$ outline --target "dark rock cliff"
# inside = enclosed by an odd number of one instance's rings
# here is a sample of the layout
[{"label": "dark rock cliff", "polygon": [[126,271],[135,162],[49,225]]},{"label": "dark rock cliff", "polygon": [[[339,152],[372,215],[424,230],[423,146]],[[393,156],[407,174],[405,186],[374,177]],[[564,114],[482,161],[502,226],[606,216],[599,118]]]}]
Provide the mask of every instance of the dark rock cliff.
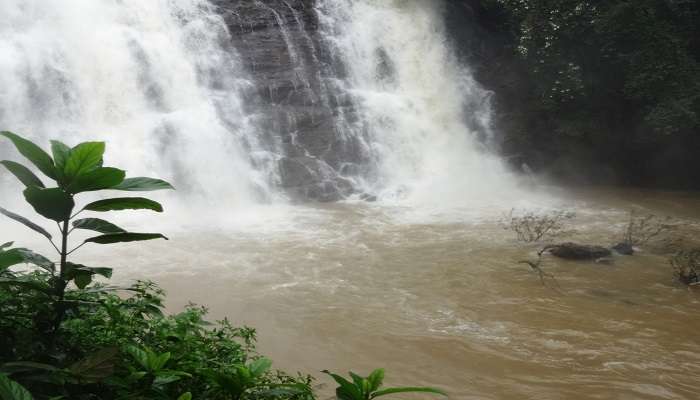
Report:
[{"label": "dark rock cliff", "polygon": [[313,0],[269,0],[249,1],[215,0],[214,4],[218,7],[228,26],[236,49],[256,88],[254,95],[247,99],[247,106],[268,139],[281,147],[279,166],[280,184],[293,198],[332,201],[345,197],[354,191],[352,182],[341,176],[362,164],[361,152],[354,148],[354,143],[338,133],[352,115],[351,101],[334,88],[334,80],[342,71],[328,51],[318,31],[318,23]]}]

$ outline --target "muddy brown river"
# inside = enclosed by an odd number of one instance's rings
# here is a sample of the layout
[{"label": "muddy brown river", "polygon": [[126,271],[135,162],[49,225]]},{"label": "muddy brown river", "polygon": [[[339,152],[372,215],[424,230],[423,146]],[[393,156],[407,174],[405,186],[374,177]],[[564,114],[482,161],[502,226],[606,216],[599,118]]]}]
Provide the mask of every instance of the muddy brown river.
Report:
[{"label": "muddy brown river", "polygon": [[[347,203],[269,210],[268,222],[231,229],[192,228],[189,232],[166,224],[172,240],[115,248],[109,258],[117,283],[141,277],[158,281],[169,293],[169,310],[177,311],[190,301],[210,306],[212,319],[224,318],[258,328],[260,352],[273,358],[277,368],[317,375],[321,399],[331,396],[333,387],[320,370],[353,371],[365,374],[377,367],[387,368],[387,384],[433,385],[447,390],[453,399],[697,399],[700,385],[700,294],[676,283],[661,244],[645,246],[635,256],[615,256],[612,264],[564,261],[546,256],[542,268],[556,277],[559,289],[551,282],[545,287],[536,274],[518,260],[533,259],[540,245],[523,244],[497,222],[508,209],[500,206],[432,214],[395,206],[366,203]],[[621,234],[630,209],[671,216],[683,224],[682,233],[692,241],[700,226],[700,193],[596,189],[564,193],[553,207],[577,212],[570,226],[577,231],[561,239],[609,246]],[[82,259],[106,262],[97,249],[87,249]]]}]

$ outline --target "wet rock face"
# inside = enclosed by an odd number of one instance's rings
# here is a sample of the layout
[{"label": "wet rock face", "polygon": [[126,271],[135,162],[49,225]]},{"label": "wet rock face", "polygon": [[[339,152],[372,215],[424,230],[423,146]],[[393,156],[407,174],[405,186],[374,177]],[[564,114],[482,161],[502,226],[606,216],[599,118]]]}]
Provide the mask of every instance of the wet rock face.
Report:
[{"label": "wet rock face", "polygon": [[351,100],[343,96],[333,85],[342,68],[333,61],[318,31],[318,21],[314,6],[315,0],[212,0],[227,23],[233,40],[233,46],[240,57],[255,87],[246,104],[265,140],[281,154],[279,165],[280,186],[292,197],[303,200],[336,201],[354,192],[352,182],[343,176],[345,171],[357,171],[364,162],[359,144],[339,133],[343,122],[350,123],[354,114]]}]

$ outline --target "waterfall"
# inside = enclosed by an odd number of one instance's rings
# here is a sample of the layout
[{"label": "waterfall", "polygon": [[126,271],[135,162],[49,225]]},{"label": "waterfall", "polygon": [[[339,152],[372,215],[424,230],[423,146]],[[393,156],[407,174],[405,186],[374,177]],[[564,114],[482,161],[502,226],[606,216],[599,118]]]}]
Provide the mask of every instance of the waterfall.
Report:
[{"label": "waterfall", "polygon": [[470,71],[455,56],[444,25],[444,2],[432,0],[320,0],[317,5],[323,37],[337,56],[346,73],[339,86],[355,100],[362,123],[344,127],[345,131],[358,138],[373,168],[358,177],[367,192],[376,193],[382,198],[409,199],[428,202],[467,203],[471,200],[478,202],[509,194],[515,184],[512,176],[486,146],[492,136],[490,94],[476,83]]},{"label": "waterfall", "polygon": [[46,146],[50,138],[57,138],[71,145],[84,140],[104,140],[108,142],[107,163],[126,168],[130,175],[154,175],[172,180],[183,195],[215,199],[233,207],[270,200],[274,195],[271,186],[276,181],[275,150],[269,143],[263,144],[244,107],[243,101],[254,86],[241,67],[226,26],[211,4],[203,0],[150,1],[136,0],[4,0],[0,7],[0,127],[25,135]]},{"label": "waterfall", "polygon": [[[171,180],[179,189],[177,196],[188,202],[193,198],[231,210],[292,199],[333,201],[345,198],[376,198],[388,202],[466,204],[470,201],[485,203],[510,195],[515,180],[487,147],[492,134],[490,94],[476,83],[471,73],[454,54],[444,23],[442,0],[259,0],[244,2],[222,0],[4,0],[0,6],[0,128],[17,132],[46,145],[53,137],[72,145],[85,140],[108,141],[107,164],[126,168],[130,175],[152,175]],[[15,154],[2,145],[0,156]]]}]

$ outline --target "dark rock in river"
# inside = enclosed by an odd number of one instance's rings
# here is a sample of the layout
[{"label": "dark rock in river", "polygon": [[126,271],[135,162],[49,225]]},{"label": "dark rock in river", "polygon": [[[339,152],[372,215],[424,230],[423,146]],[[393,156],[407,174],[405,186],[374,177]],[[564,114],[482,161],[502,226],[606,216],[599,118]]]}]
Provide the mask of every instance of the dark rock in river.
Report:
[{"label": "dark rock in river", "polygon": [[549,253],[557,257],[573,260],[594,260],[611,256],[612,254],[611,250],[602,246],[588,245],[583,245],[570,242],[547,246],[546,249]]},{"label": "dark rock in river", "polygon": [[632,245],[628,243],[624,242],[620,242],[612,247],[613,250],[622,255],[633,255],[634,253],[634,249]]}]

